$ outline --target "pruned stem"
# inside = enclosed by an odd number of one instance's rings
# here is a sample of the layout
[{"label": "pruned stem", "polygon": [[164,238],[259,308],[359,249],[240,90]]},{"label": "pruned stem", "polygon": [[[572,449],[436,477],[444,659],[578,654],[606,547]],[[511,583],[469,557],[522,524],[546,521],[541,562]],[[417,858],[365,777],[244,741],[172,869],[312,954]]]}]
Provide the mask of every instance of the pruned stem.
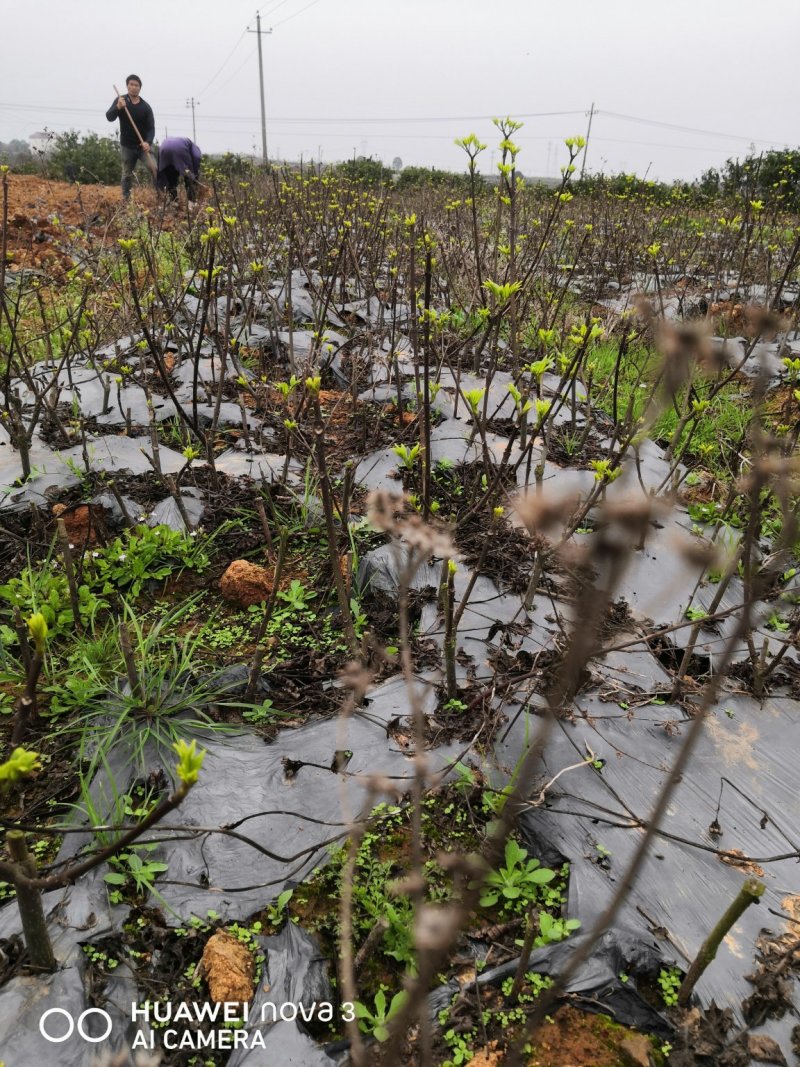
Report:
[{"label": "pruned stem", "polygon": [[758,902],[766,887],[764,883],[754,878],[748,878],[742,886],[737,896],[717,923],[699,950],[680,988],[678,996],[678,1004],[681,1008],[687,1006],[697,982],[714,958],[723,939],[749,906]]},{"label": "pruned stem", "polygon": [[528,915],[525,935],[521,952],[509,998],[513,1004],[517,1001],[525,979],[529,958],[533,948],[537,926],[536,918],[537,912],[532,908]]},{"label": "pruned stem", "polygon": [[80,605],[71,549],[64,519],[58,518],[57,523],[58,536],[61,548],[65,573],[67,578],[74,625],[77,630],[81,630]]},{"label": "pruned stem", "polygon": [[[33,886],[15,882],[17,902],[30,964],[33,969],[43,972],[53,972],[56,968],[56,962],[45,919],[40,890]],[[29,879],[35,879],[37,874],[35,863],[27,848],[24,832],[17,830],[9,830],[6,835],[6,841],[10,855],[18,871]]]}]

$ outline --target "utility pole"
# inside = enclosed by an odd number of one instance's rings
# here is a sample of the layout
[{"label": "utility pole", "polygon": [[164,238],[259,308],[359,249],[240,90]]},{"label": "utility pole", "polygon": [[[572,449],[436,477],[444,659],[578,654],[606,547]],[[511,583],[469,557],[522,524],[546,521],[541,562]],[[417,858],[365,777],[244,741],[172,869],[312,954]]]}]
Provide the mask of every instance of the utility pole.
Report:
[{"label": "utility pole", "polygon": [[593,116],[595,107],[594,102],[592,102],[589,114],[589,118],[585,145],[582,160],[580,178],[582,181],[584,175],[591,131]]},{"label": "utility pole", "polygon": [[262,151],[263,163],[267,168],[269,165],[267,146],[266,119],[263,68],[262,45],[262,35],[272,34],[272,29],[266,30],[261,30],[261,23],[260,12],[257,12],[256,17],[257,26],[255,31],[248,28],[248,32],[256,33],[258,38],[258,50],[259,70],[261,113],[262,141]]},{"label": "utility pole", "polygon": [[199,102],[194,99],[192,96],[186,103],[186,108],[191,108],[192,116],[193,140],[196,143],[195,107],[199,106]]}]

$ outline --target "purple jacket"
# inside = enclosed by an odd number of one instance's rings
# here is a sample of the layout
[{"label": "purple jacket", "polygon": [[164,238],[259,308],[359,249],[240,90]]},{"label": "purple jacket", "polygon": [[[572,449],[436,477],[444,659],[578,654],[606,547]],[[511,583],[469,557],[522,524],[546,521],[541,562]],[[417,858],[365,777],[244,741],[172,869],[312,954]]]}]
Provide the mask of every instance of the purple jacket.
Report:
[{"label": "purple jacket", "polygon": [[160,142],[158,153],[158,178],[162,179],[163,172],[172,167],[182,178],[187,173],[196,179],[199,175],[200,163],[202,156],[201,150],[190,139],[181,137],[169,137]]}]

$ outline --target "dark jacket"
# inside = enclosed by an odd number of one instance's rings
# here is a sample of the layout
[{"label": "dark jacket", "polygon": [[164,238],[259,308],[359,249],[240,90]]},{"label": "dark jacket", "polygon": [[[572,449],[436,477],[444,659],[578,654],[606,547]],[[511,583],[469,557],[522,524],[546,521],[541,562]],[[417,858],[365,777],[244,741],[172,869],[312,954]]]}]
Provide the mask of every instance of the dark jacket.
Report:
[{"label": "dark jacket", "polygon": [[167,188],[170,183],[170,178],[175,179],[187,176],[197,179],[199,175],[200,162],[202,157],[201,149],[189,139],[184,137],[169,137],[160,142],[158,154],[158,183],[160,188]]},{"label": "dark jacket", "polygon": [[[155,138],[155,122],[152,109],[148,103],[140,98],[137,104],[132,104],[129,97],[126,93],[124,97],[129,112],[144,141],[152,145]],[[119,118],[120,124],[120,143],[127,148],[136,149],[140,147],[139,139],[125,111],[117,108],[116,103],[116,98],[106,113],[107,121],[112,122]]]}]

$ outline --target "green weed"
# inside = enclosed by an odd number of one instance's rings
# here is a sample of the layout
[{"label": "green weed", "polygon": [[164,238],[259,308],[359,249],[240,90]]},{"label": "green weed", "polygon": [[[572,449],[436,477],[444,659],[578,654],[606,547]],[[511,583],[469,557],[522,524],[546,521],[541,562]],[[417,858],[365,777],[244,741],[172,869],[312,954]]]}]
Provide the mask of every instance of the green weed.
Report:
[{"label": "green weed", "polygon": [[356,1017],[359,1021],[359,1028],[364,1032],[372,1035],[380,1042],[385,1041],[389,1035],[388,1024],[395,1015],[400,1011],[408,996],[407,991],[401,991],[395,994],[387,1005],[385,987],[382,986],[374,996],[374,1007],[370,1008],[359,1000],[353,1004]]},{"label": "green weed", "polygon": [[674,967],[667,967],[660,970],[657,980],[665,1006],[671,1007],[677,1004],[680,987],[682,983],[682,976],[680,971]]},{"label": "green weed", "polygon": [[496,871],[490,872],[486,877],[480,903],[482,907],[494,907],[500,902],[504,912],[515,910],[520,905],[527,907],[541,897],[541,887],[554,880],[557,874],[554,870],[542,867],[537,859],[528,859],[528,852],[512,839],[506,842],[505,851],[505,863]]}]

